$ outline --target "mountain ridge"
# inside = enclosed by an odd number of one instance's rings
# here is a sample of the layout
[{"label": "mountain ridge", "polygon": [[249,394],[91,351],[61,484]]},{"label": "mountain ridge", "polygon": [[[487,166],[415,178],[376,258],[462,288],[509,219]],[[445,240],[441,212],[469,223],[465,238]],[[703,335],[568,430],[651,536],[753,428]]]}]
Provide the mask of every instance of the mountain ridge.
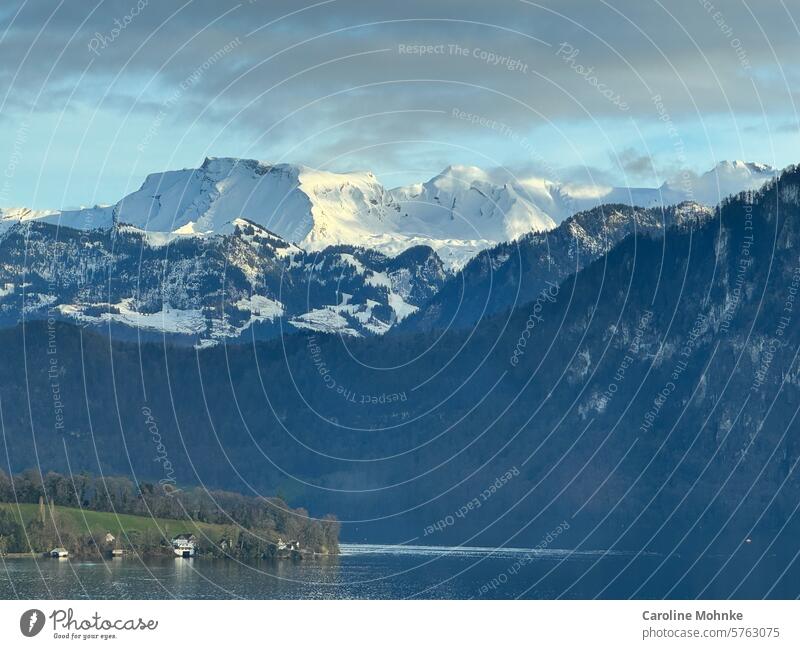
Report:
[{"label": "mountain ridge", "polygon": [[248,337],[272,337],[299,331],[316,331],[356,337],[384,333],[396,322],[408,316],[438,288],[448,274],[441,261],[431,248],[412,248],[396,257],[352,246],[329,247],[319,252],[307,252],[246,219],[235,219],[232,233],[204,238],[149,233],[129,225],[82,231],[30,220],[14,225],[0,239],[0,324],[10,325],[44,319],[68,320],[117,335],[147,337],[149,333],[201,347]]},{"label": "mountain ridge", "polygon": [[550,230],[574,213],[606,203],[622,203],[643,207],[664,206],[692,199],[713,206],[724,196],[745,189],[755,189],[777,172],[766,164],[723,161],[685,187],[666,182],[658,188],[605,187],[560,183],[537,177],[516,178],[508,172],[452,164],[426,182],[386,190],[371,171],[336,173],[288,163],[272,164],[251,159],[207,157],[199,167],[148,174],[140,187],[113,205],[67,210],[0,209],[0,232],[16,222],[35,220],[78,229],[108,229],[125,223],[162,236],[204,236],[232,233],[235,219],[244,218],[307,250],[321,250],[330,245],[356,245],[381,251],[390,256],[417,245],[429,245],[452,268],[460,268],[479,251],[528,234]]},{"label": "mountain ridge", "polygon": [[[646,208],[620,204],[603,205],[568,216],[559,226],[530,231],[530,218],[545,223],[546,213],[521,196],[528,190],[508,183],[498,184],[489,172],[475,167],[451,166],[426,183],[386,191],[369,172],[335,174],[289,165],[274,165],[228,158],[207,158],[202,168],[148,175],[141,189],[112,206],[60,213],[10,210],[0,222],[0,322],[10,324],[31,319],[56,317],[106,329],[120,336],[162,334],[201,346],[235,341],[242,336],[271,337],[302,330],[348,336],[381,335],[396,327],[406,331],[471,327],[484,317],[532,300],[547,283],[560,283],[637,230],[662,235],[670,226],[693,227],[712,217],[712,210],[698,202]],[[493,229],[492,238],[509,236],[509,240],[489,247],[490,240],[436,239],[437,243],[456,241],[459,254],[478,251],[455,275],[427,236],[405,237],[399,248],[348,243],[322,244],[352,238],[374,244],[378,238],[369,228],[384,227],[386,218],[428,223],[428,236],[445,237],[459,234],[461,212]],[[262,224],[288,202],[297,207],[277,225],[310,243],[308,249]],[[766,165],[735,162],[720,165],[736,174],[773,173]],[[255,208],[261,223],[235,214]],[[361,204],[368,205],[370,223],[359,222]],[[561,188],[545,183],[536,186],[560,197]]]},{"label": "mountain ridge", "polygon": [[714,210],[697,203],[685,202],[664,208],[643,208],[619,204],[609,204],[575,214],[547,233],[526,235],[513,242],[502,243],[481,252],[446,281],[441,288],[406,321],[400,325],[403,330],[422,330],[473,327],[480,319],[531,301],[550,283],[559,284],[570,275],[578,272],[609,251],[626,237],[636,233],[662,235],[671,227],[689,228],[701,226],[714,216]]}]

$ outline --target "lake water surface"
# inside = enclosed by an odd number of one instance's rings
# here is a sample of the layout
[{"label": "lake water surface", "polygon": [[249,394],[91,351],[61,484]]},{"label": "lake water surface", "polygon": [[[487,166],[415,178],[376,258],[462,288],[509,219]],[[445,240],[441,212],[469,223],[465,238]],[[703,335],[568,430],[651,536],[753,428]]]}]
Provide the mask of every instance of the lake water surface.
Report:
[{"label": "lake water surface", "polygon": [[298,599],[513,598],[543,599],[566,598],[724,598],[797,597],[796,574],[780,574],[787,564],[767,557],[755,563],[723,556],[704,557],[700,561],[651,554],[505,549],[361,545],[344,544],[338,557],[299,561],[262,561],[253,563],[216,559],[164,559],[143,561],[133,557],[104,561],[40,559],[0,559],[0,599],[161,599],[178,598],[201,599]]}]

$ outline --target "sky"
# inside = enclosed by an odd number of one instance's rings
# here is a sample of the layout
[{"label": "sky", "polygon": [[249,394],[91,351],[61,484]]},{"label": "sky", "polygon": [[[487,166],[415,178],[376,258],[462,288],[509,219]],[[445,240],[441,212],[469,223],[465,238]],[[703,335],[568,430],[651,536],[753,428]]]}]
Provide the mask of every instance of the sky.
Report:
[{"label": "sky", "polygon": [[198,166],[206,156],[248,157],[275,163],[290,162],[337,171],[372,170],[387,187],[426,180],[450,164],[469,164],[558,181],[654,187],[686,170],[702,173],[724,158],[757,161],[780,167],[799,162],[800,5],[784,0],[449,1],[246,0],[234,3],[200,0],[4,1],[0,9],[0,206],[25,206],[38,209],[112,203],[139,187],[148,172]]}]

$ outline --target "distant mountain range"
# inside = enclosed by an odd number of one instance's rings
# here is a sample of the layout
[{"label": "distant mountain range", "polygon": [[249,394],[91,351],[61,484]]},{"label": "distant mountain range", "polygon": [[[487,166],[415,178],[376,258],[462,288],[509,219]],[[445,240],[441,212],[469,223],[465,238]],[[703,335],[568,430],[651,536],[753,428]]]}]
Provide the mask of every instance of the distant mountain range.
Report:
[{"label": "distant mountain range", "polygon": [[[355,336],[383,334],[400,322],[410,330],[474,325],[480,318],[531,300],[544,282],[558,282],[592,262],[636,229],[652,233],[686,222],[696,226],[712,216],[708,206],[727,193],[753,189],[777,173],[770,166],[752,163],[724,162],[680,189],[667,184],[657,189],[579,187],[538,179],[514,179],[472,167],[452,166],[425,183],[385,190],[372,173],[330,173],[293,165],[271,165],[253,160],[208,157],[199,168],[150,174],[140,189],[111,206],[65,211],[0,210],[0,324],[52,317],[110,329],[118,335],[161,335],[200,346],[247,337],[265,338],[300,330]],[[692,195],[702,202],[686,202]]]},{"label": "distant mountain range", "polygon": [[107,229],[125,223],[164,240],[193,236],[212,236],[232,233],[236,219],[244,218],[307,250],[317,251],[332,245],[354,245],[392,254],[423,244],[441,252],[447,264],[458,266],[481,249],[533,230],[548,230],[556,224],[518,189],[510,185],[495,185],[466,168],[450,168],[424,184],[387,191],[370,172],[332,173],[289,164],[272,165],[254,160],[208,157],[199,168],[150,174],[139,189],[112,206],[60,212],[48,211],[4,210],[1,223],[32,219],[80,229]]},{"label": "distant mountain range", "polygon": [[163,240],[180,237],[230,234],[237,219],[244,218],[307,250],[316,251],[332,245],[351,245],[374,249],[390,255],[421,244],[433,248],[448,266],[459,267],[480,250],[534,232],[548,231],[574,213],[610,203],[654,207],[693,201],[712,206],[731,193],[759,187],[777,172],[766,164],[725,161],[698,178],[689,177],[678,185],[666,183],[659,188],[604,187],[560,183],[536,177],[516,178],[507,172],[452,165],[427,182],[388,190],[369,172],[332,173],[289,164],[274,165],[250,159],[207,158],[199,168],[155,173],[147,176],[141,188],[113,205],[66,211],[7,208],[0,211],[0,227],[31,219],[78,229],[108,229],[118,224],[129,224]]}]

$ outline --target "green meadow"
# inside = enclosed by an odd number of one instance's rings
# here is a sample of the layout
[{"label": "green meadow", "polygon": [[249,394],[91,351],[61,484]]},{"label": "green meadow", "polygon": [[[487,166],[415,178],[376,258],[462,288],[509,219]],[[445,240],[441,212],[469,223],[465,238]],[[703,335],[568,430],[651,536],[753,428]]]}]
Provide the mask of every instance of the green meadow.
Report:
[{"label": "green meadow", "polygon": [[[75,530],[80,533],[99,532],[109,532],[118,537],[122,534],[136,532],[141,534],[150,533],[164,536],[168,538],[181,533],[193,533],[200,537],[206,535],[214,541],[222,535],[226,527],[218,524],[202,523],[186,520],[155,518],[126,514],[119,514],[59,506],[54,506],[53,509],[61,519],[71,522]],[[0,503],[1,508],[11,513],[17,521],[26,525],[31,522],[40,518],[40,505],[31,503]],[[48,506],[45,511],[45,516],[49,516]]]}]

